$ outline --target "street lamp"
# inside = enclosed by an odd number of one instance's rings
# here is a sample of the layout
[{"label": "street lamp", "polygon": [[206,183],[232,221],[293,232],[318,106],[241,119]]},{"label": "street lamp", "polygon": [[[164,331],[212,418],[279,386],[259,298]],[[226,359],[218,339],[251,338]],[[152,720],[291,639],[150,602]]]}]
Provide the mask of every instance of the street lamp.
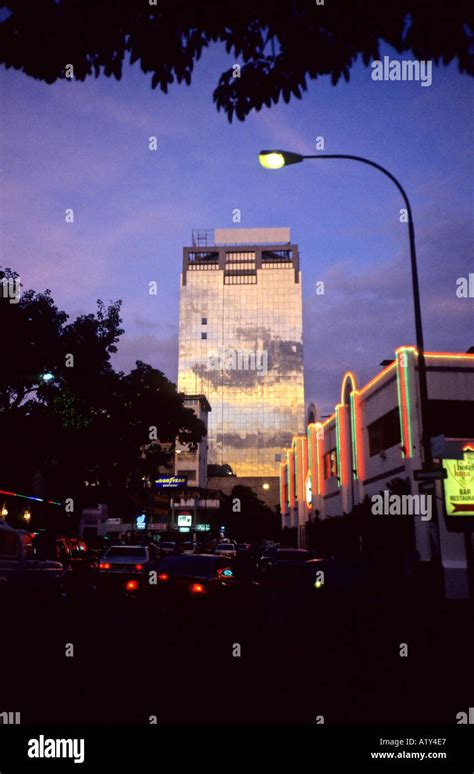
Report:
[{"label": "street lamp", "polygon": [[43,376],[41,377],[43,382],[47,383],[53,380],[55,375],[50,372],[47,372],[41,375]]},{"label": "street lamp", "polygon": [[279,169],[287,165],[301,162],[305,158],[309,158],[292,152],[280,150],[262,150],[259,155],[259,160],[262,166],[269,169]]},{"label": "street lamp", "polygon": [[25,510],[23,514],[23,518],[26,523],[28,524],[31,519],[31,513],[29,510]]},{"label": "street lamp", "polygon": [[379,170],[393,182],[401,194],[407,211],[414,307],[416,338],[416,343],[418,354],[418,361],[423,455],[425,468],[431,468],[433,460],[429,430],[427,381],[420,299],[413,219],[410,203],[407,195],[401,184],[390,172],[380,165],[366,158],[352,155],[339,154],[303,155],[288,151],[271,149],[272,150],[262,150],[259,155],[259,161],[262,166],[268,169],[277,169],[309,159],[346,159],[363,163]]}]

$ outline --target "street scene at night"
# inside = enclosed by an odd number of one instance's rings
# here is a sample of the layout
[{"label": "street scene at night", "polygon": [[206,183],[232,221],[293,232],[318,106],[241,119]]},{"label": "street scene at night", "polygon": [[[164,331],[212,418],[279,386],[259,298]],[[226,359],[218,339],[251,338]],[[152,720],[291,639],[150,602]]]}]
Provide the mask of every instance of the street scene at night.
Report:
[{"label": "street scene at night", "polygon": [[0,774],[42,771],[151,771],[162,765],[221,767],[228,761],[270,766],[287,753],[295,766],[313,765],[320,771],[473,773],[474,767],[474,318],[472,94],[474,11],[466,1],[285,0],[280,3],[149,0],[6,0],[0,4],[2,195],[0,209],[0,595],[2,662],[0,685]]}]

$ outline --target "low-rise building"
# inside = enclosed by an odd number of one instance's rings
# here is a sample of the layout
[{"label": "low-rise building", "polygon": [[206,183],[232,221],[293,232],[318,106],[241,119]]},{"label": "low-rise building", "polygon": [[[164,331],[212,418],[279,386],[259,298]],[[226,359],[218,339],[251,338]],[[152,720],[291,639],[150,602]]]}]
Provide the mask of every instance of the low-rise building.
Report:
[{"label": "low-rise building", "polygon": [[[208,439],[206,434],[194,450],[178,443],[176,444],[175,475],[186,477],[188,486],[204,488],[207,486]],[[207,431],[208,425],[208,418],[211,411],[211,407],[207,399],[204,395],[186,395],[184,401],[185,407],[193,410],[196,415],[204,424]]]},{"label": "low-rise building", "polygon": [[[170,515],[169,530],[194,533],[210,531],[209,517],[220,507],[220,496],[219,492],[208,490],[208,438],[206,434],[194,450],[177,442],[175,453],[175,478],[183,481],[180,485],[170,490]],[[208,419],[211,407],[206,397],[201,394],[185,396],[184,405],[193,410],[196,415],[208,429]]]},{"label": "low-rise building", "polygon": [[[464,596],[468,593],[468,565],[472,548],[472,529],[466,519],[474,519],[474,481],[466,470],[465,502],[456,515],[447,515],[443,479],[428,479],[418,472],[422,469],[422,434],[417,349],[411,345],[397,348],[393,361],[385,362],[382,371],[364,386],[359,384],[356,374],[347,371],[342,380],[340,397],[333,413],[323,421],[309,422],[306,435],[295,435],[291,446],[283,456],[280,468],[280,503],[283,527],[297,527],[299,545],[305,544],[306,523],[334,518],[350,513],[368,498],[374,503],[374,519],[376,515],[376,497],[387,490],[390,496],[394,482],[403,483],[410,508],[416,512],[406,515],[414,522],[413,545],[421,562],[440,561],[447,596]],[[463,459],[468,469],[474,448],[474,353],[425,353],[428,389],[428,425],[436,464],[440,469],[445,459]],[[422,512],[423,495],[429,497],[430,512]],[[394,504],[391,518],[397,518]]]}]

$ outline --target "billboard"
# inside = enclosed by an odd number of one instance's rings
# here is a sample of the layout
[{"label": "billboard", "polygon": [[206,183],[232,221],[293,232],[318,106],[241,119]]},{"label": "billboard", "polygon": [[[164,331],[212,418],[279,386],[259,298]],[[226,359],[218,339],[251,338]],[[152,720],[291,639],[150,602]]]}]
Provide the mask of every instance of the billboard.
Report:
[{"label": "billboard", "polygon": [[191,527],[192,525],[192,515],[190,514],[180,514],[182,515],[178,515],[177,520],[178,527]]},{"label": "billboard", "polygon": [[452,516],[474,516],[474,446],[465,446],[463,459],[443,459],[443,466],[447,473],[447,477],[444,481],[444,489],[446,514]]},{"label": "billboard", "polygon": [[161,476],[155,480],[155,487],[159,489],[176,489],[185,488],[187,485],[187,476]]}]

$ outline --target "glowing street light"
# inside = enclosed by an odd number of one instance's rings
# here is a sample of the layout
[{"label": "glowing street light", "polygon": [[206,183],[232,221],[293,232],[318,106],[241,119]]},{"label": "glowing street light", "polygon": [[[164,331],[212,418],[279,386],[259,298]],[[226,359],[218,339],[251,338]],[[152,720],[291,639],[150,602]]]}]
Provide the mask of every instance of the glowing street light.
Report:
[{"label": "glowing street light", "polygon": [[47,373],[42,374],[42,381],[47,383],[53,380],[55,375],[50,372],[45,372]]},{"label": "glowing street light", "polygon": [[297,153],[281,150],[262,150],[259,155],[259,161],[262,166],[268,169],[278,169],[291,164],[302,162],[305,157]]},{"label": "glowing street light", "polygon": [[425,469],[432,469],[433,461],[429,428],[427,379],[425,357],[418,275],[415,242],[414,226],[411,207],[408,197],[403,187],[394,175],[382,166],[366,158],[358,156],[345,154],[331,154],[303,155],[279,149],[269,149],[260,151],[259,162],[263,167],[273,170],[309,159],[313,160],[342,159],[360,162],[370,166],[380,171],[394,183],[401,195],[406,206],[410,253],[415,323],[419,381],[422,434],[423,460]]},{"label": "glowing street light", "polygon": [[8,510],[6,506],[4,505],[2,508],[1,513],[1,517],[4,518],[8,515]]},{"label": "glowing street light", "polygon": [[23,514],[23,518],[24,520],[27,524],[30,522],[31,518],[31,513],[29,510],[25,510]]}]

